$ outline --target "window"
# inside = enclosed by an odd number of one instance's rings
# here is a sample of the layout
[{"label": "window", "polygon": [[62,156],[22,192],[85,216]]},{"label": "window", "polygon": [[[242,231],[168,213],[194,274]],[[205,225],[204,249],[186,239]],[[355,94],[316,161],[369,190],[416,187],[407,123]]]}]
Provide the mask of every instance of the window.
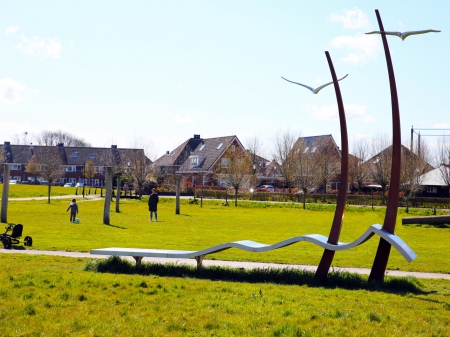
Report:
[{"label": "window", "polygon": [[10,165],[10,170],[21,170],[21,165],[19,164],[15,164],[17,165]]},{"label": "window", "polygon": [[75,158],[77,158],[79,153],[77,152],[73,152],[73,153],[72,157]]},{"label": "window", "polygon": [[94,154],[92,154],[88,157],[91,159],[95,159],[96,157],[96,155]]},{"label": "window", "polygon": [[191,163],[191,167],[197,167],[198,165],[198,159],[200,158],[196,157],[192,157],[194,158],[191,158],[191,162],[189,163]]},{"label": "window", "polygon": [[65,169],[66,172],[76,172],[76,166],[67,166]]},{"label": "window", "polygon": [[203,150],[203,149],[205,146],[205,144],[203,143],[200,148],[199,151]]},{"label": "window", "polygon": [[231,149],[233,153],[234,151],[235,153],[235,145],[232,145]]},{"label": "window", "polygon": [[427,193],[437,193],[437,187],[427,187]]},{"label": "window", "polygon": [[76,178],[68,178],[68,182],[70,183],[74,183],[75,185],[76,181]]},{"label": "window", "polygon": [[39,165],[39,171],[45,171],[46,169],[46,165]]},{"label": "window", "polygon": [[231,159],[229,158],[222,158],[221,161],[221,167],[224,168],[229,168],[231,164]]},{"label": "window", "polygon": [[223,146],[223,142],[219,144],[217,148],[218,149],[219,149]]},{"label": "window", "polygon": [[96,172],[100,173],[98,174],[103,174],[104,172],[104,167],[99,166],[95,166],[94,168]]},{"label": "window", "polygon": [[306,147],[303,153],[304,153],[308,152],[309,148],[310,147]]},{"label": "window", "polygon": [[310,151],[313,153],[317,150],[317,147],[312,147],[314,148]]}]

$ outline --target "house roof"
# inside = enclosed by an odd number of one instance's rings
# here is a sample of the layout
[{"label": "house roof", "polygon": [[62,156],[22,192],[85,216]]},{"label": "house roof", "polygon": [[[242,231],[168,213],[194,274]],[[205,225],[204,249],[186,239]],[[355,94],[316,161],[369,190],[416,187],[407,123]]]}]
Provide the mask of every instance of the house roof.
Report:
[{"label": "house roof", "polygon": [[162,156],[156,160],[153,164],[155,166],[180,166],[193,151],[201,143],[202,139],[199,137],[194,136],[194,137],[187,140],[180,145],[172,151],[168,151]]},{"label": "house roof", "polygon": [[[63,165],[74,166],[83,166],[86,162],[90,160],[97,166],[124,165],[131,159],[136,157],[136,153],[143,152],[143,149],[132,149],[118,148],[114,145],[110,148],[86,147],[65,147],[61,144],[57,147],[52,146],[50,147],[47,146],[11,145],[7,143],[0,145],[0,153],[4,153],[6,163],[15,164],[27,164],[34,153],[38,162],[39,162],[39,155],[48,150],[57,153],[58,151]],[[147,163],[150,163],[150,159],[146,158]]]},{"label": "house roof", "polygon": [[426,186],[447,186],[447,185],[441,173],[441,169],[445,169],[449,172],[449,168],[440,166],[442,167],[438,168],[437,168],[426,173],[421,176],[421,185]]},{"label": "house roof", "polygon": [[185,160],[179,169],[179,173],[186,173],[203,172],[211,170],[211,169],[221,157],[226,150],[235,142],[243,149],[243,146],[235,135],[229,136],[212,138],[202,139],[196,148],[192,151],[187,159],[191,158],[198,158],[198,165],[193,167],[191,165],[191,160]]},{"label": "house roof", "polygon": [[341,153],[332,135],[330,134],[326,135],[311,136],[305,137],[299,137],[295,144],[294,143],[294,148],[299,147],[301,142],[303,142],[307,150],[313,153],[316,150],[314,149],[320,147],[321,144],[327,143],[331,143],[339,155],[340,157]]}]

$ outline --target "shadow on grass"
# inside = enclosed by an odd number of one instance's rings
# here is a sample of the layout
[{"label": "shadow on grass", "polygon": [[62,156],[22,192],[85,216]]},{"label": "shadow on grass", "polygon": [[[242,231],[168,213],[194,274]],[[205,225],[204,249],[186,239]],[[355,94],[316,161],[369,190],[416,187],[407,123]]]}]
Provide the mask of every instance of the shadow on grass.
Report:
[{"label": "shadow on grass", "polygon": [[106,224],[104,225],[108,226],[120,229],[128,229],[126,227],[122,227],[110,224]]},{"label": "shadow on grass", "polygon": [[111,256],[107,259],[101,260],[90,260],[86,262],[85,270],[104,273],[154,275],[165,277],[175,277],[205,279],[215,281],[223,281],[257,283],[268,283],[292,285],[304,285],[312,287],[339,288],[350,290],[361,290],[378,291],[403,295],[411,293],[416,294],[429,294],[422,290],[420,282],[415,277],[393,277],[387,276],[383,283],[368,282],[368,276],[351,273],[343,271],[331,271],[328,275],[326,283],[323,284],[314,279],[314,272],[305,270],[288,268],[284,269],[277,269],[269,268],[248,270],[250,269],[239,268],[219,267],[215,266],[205,267],[199,270],[195,267],[183,265],[147,263],[142,263],[141,269],[137,270],[134,263],[116,256]]}]

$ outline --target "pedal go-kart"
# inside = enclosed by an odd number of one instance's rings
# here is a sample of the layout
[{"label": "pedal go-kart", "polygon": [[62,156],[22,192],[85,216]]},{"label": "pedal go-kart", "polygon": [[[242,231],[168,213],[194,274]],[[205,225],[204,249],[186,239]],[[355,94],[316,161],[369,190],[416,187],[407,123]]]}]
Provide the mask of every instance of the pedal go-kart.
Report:
[{"label": "pedal go-kart", "polygon": [[[5,249],[11,249],[11,246],[14,245],[20,244],[20,238],[22,235],[23,229],[23,225],[21,224],[9,224],[4,228],[6,229],[5,233],[1,234],[0,235],[0,241],[2,242]],[[32,237],[28,236],[24,236],[26,237],[23,240],[23,245],[26,246],[32,246]],[[11,230],[12,234],[8,234]]]}]

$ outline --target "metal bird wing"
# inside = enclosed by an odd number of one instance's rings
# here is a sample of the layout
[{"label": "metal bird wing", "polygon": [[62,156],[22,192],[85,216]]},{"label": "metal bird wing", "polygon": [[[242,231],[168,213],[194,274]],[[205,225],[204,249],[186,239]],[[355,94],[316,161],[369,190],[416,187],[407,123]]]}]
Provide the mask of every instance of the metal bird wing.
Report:
[{"label": "metal bird wing", "polygon": [[299,83],[291,81],[283,77],[280,77],[283,79],[289,82],[302,86],[310,90],[314,93],[314,89],[306,85]]},{"label": "metal bird wing", "polygon": [[[429,29],[427,30],[415,31],[401,32],[397,32],[385,31],[385,34],[388,35],[397,36],[404,40],[409,36],[412,35],[416,35],[423,34],[431,32],[442,32],[439,30],[435,30]],[[381,34],[381,32],[379,31],[373,31],[371,32],[365,33],[366,35],[373,34]]]},{"label": "metal bird wing", "polygon": [[[334,82],[330,82],[323,85],[315,89],[306,85],[296,82],[291,81],[283,77],[280,77],[283,79],[287,81],[304,87],[310,90],[315,94],[317,94],[320,90],[329,85],[333,83]],[[343,79],[348,76],[348,74],[338,80],[339,81]]]}]

